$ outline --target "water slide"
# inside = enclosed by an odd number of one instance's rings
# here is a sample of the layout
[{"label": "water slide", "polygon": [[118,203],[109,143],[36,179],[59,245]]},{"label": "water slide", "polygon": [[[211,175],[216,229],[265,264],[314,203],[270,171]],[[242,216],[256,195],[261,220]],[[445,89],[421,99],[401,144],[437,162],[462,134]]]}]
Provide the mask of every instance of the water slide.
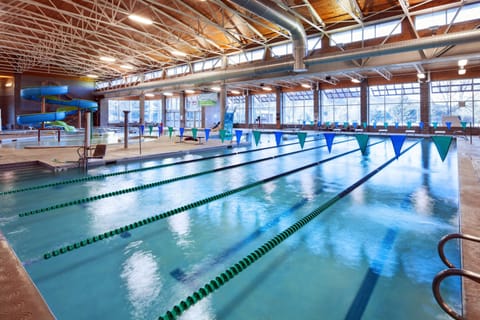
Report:
[{"label": "water slide", "polygon": [[44,103],[64,106],[65,107],[58,108],[56,112],[49,112],[29,114],[19,115],[17,117],[17,123],[20,124],[25,125],[43,122],[58,121],[64,120],[67,115],[75,112],[79,109],[86,109],[94,111],[98,108],[97,102],[83,99],[62,99],[57,96],[68,94],[68,86],[43,86],[41,87],[25,88],[21,90],[21,97],[28,100],[38,101]]}]

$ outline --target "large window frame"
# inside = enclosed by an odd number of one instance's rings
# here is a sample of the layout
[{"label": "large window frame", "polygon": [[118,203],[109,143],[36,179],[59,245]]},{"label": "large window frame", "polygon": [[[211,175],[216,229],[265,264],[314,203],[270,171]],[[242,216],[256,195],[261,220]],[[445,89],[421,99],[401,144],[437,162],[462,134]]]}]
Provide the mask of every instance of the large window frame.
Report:
[{"label": "large window frame", "polygon": [[400,125],[406,125],[420,122],[420,87],[419,83],[397,83],[399,84],[394,84],[371,86],[369,88],[369,109],[368,111],[370,123],[384,124],[385,122],[391,124],[397,123]]}]

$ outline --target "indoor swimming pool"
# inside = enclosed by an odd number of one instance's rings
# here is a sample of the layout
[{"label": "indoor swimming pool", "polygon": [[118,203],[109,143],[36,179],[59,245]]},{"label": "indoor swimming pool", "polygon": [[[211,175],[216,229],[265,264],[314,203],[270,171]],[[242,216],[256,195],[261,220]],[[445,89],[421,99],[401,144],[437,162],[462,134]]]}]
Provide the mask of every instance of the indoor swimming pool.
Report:
[{"label": "indoor swimming pool", "polygon": [[[330,153],[323,135],[308,135],[303,148],[293,139],[284,140],[282,145],[276,146],[274,137],[262,136],[261,143],[202,153],[98,167],[87,172],[72,170],[53,173],[31,169],[0,171],[2,209],[0,216],[0,228],[53,312],[58,319],[167,319],[178,313],[180,319],[390,319],[450,319],[436,303],[431,290],[432,279],[444,267],[438,256],[436,246],[441,237],[459,230],[458,175],[456,150],[454,142],[443,162],[431,139],[412,137],[406,139],[397,158],[390,137],[369,137],[367,150],[363,155],[355,136],[336,135]],[[461,309],[461,286],[458,280],[446,280],[442,287],[443,296],[454,308]],[[453,244],[446,248],[450,259],[458,264],[460,260],[460,248]]]}]

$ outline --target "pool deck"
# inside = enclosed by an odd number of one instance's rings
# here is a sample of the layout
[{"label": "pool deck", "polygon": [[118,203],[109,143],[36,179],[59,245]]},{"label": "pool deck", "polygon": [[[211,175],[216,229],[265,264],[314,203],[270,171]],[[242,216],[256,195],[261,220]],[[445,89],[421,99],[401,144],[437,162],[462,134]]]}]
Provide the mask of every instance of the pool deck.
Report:
[{"label": "pool deck", "polygon": [[[47,305],[6,240],[0,232],[0,320],[7,319],[55,319]],[[463,139],[457,139],[460,194],[461,232],[480,237],[480,137],[473,137],[472,141]],[[99,165],[108,163],[142,159],[148,159],[154,157],[188,153],[204,150],[208,148],[227,148],[231,142],[222,143],[218,140],[211,140],[203,144],[192,142],[177,143],[178,138],[162,137],[156,140],[142,143],[142,152],[140,152],[140,143],[131,143],[126,150],[123,144],[108,145],[106,155],[102,160],[92,160],[91,164]],[[77,147],[47,148],[41,148],[35,147],[36,140],[32,141],[32,147],[25,149],[2,148],[2,137],[0,133],[0,169],[14,168],[22,163],[39,164],[45,165],[55,171],[78,166]],[[465,319],[480,319],[480,285],[468,280],[464,280],[463,301]],[[480,244],[462,241],[463,268],[480,274]]]}]

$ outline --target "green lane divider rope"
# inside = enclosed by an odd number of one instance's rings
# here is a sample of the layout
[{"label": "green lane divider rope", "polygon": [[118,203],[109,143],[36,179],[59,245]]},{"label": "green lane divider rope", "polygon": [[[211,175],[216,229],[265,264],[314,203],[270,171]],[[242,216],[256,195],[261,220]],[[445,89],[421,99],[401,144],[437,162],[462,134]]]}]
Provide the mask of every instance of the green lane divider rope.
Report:
[{"label": "green lane divider rope", "polygon": [[[238,152],[234,152],[226,154],[218,155],[195,159],[188,160],[165,164],[158,165],[150,167],[134,169],[123,171],[98,175],[66,180],[52,183],[28,187],[19,189],[11,190],[0,192],[0,196],[10,194],[23,192],[36,190],[63,185],[78,183],[86,181],[96,180],[114,176],[139,172],[149,170],[162,168],[177,165],[191,163],[199,161],[209,160],[217,158],[232,156],[245,153],[261,151],[269,149],[278,148],[277,146],[272,146],[264,148],[251,150],[247,150]],[[282,147],[297,144],[299,143],[294,143],[286,144],[279,146]],[[307,142],[313,142],[321,139],[312,139]]]},{"label": "green lane divider rope", "polygon": [[[159,316],[158,320],[175,319],[192,306],[215,291],[246,269],[252,264],[288,238],[307,224],[339,200],[364,183],[391,163],[397,159],[397,157],[393,157],[385,163],[380,166],[336,195],[307,215],[271,239],[239,261],[221,273],[185,299],[166,312],[163,316]],[[422,140],[419,140],[400,153],[403,154],[412,148]]]},{"label": "green lane divider rope", "polygon": [[[43,259],[49,259],[60,255],[69,252],[122,233],[127,231],[132,230],[151,223],[206,204],[214,201],[251,188],[300,171],[338,158],[360,150],[359,148],[327,158],[277,175],[254,182],[250,184],[202,199],[174,209],[138,221],[113,230],[107,231],[103,233],[63,247],[51,251],[43,254]],[[380,141],[371,145],[375,145],[384,141]]]},{"label": "green lane divider rope", "polygon": [[157,187],[161,185],[195,177],[207,174],[213,173],[259,162],[294,154],[319,148],[325,147],[326,145],[299,150],[275,156],[272,156],[241,163],[200,172],[155,182],[149,184],[141,185],[125,189],[123,189],[86,198],[78,199],[46,207],[24,212],[19,214],[19,217],[24,217],[47,212],[75,205],[82,204],[103,199],[150,188]]}]

